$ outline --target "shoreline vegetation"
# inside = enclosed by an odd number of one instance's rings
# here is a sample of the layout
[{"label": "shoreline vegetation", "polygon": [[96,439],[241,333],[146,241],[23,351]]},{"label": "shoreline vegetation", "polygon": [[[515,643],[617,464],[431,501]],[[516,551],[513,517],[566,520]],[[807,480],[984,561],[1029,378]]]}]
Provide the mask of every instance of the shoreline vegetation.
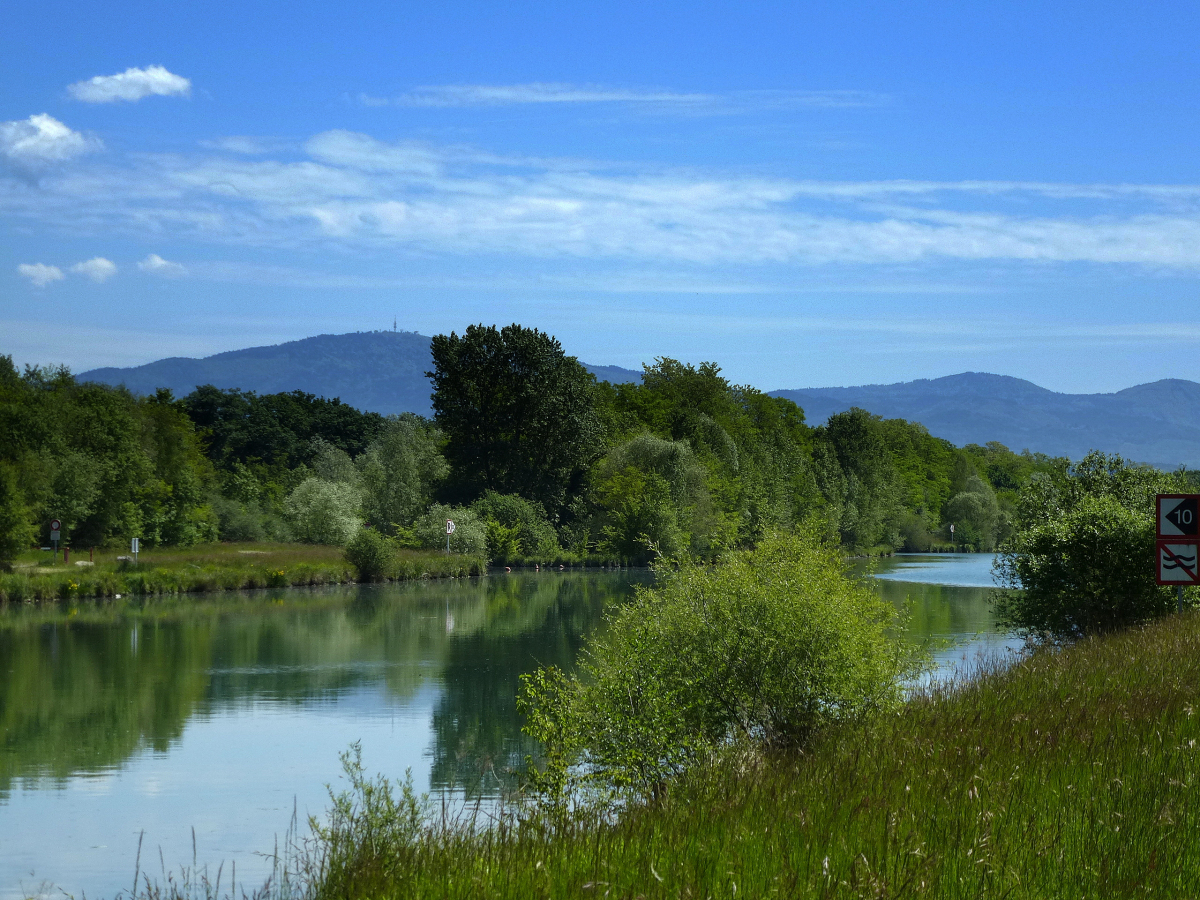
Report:
[{"label": "shoreline vegetation", "polygon": [[[643,568],[603,556],[559,554],[540,558],[515,558],[493,563],[482,556],[396,548],[385,573],[373,578],[364,577],[345,556],[343,547],[288,543],[219,543],[180,548],[156,548],[141,552],[136,566],[115,550],[72,552],[70,560],[64,563],[61,552],[54,558],[47,551],[27,552],[14,562],[11,572],[0,572],[0,604],[126,597],[172,596],[228,590],[245,590],[481,576],[507,571],[601,571],[622,568]],[[847,558],[868,559],[896,555],[893,548],[878,547],[862,550]],[[951,545],[930,550],[936,553],[963,553]]]},{"label": "shoreline vegetation", "polygon": [[520,813],[500,822],[440,821],[409,791],[366,779],[347,756],[350,790],[336,798],[317,840],[300,849],[291,864],[308,897],[507,898],[578,896],[643,897],[1085,897],[1198,896],[1200,889],[1200,780],[1200,615],[1193,611],[1061,648],[1048,645],[1004,663],[994,663],[963,679],[926,688],[891,714],[826,730],[803,750],[775,753],[758,749],[730,750],[687,772],[658,797],[629,802],[618,815],[586,805],[559,809],[554,817]]},{"label": "shoreline vegetation", "polygon": [[[0,604],[7,603],[177,595],[216,591],[348,584],[363,581],[340,547],[305,544],[251,543],[243,544],[203,544],[185,548],[156,548],[140,553],[136,566],[114,551],[95,552],[91,561],[86,553],[73,553],[70,563],[64,564],[60,553],[56,565],[45,565],[47,553],[25,554],[8,573],[0,572]],[[402,549],[394,551],[387,575],[378,580],[398,581],[481,575],[487,572],[486,560],[479,556]]]}]

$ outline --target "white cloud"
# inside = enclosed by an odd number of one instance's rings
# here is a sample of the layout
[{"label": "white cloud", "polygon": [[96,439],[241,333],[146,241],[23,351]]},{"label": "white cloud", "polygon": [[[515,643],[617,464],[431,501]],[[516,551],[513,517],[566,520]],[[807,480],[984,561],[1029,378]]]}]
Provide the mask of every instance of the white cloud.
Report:
[{"label": "white cloud", "polygon": [[168,277],[180,277],[187,274],[187,269],[181,264],[163,259],[161,256],[152,253],[138,263],[138,268],[145,272]]},{"label": "white cloud", "polygon": [[44,114],[31,115],[28,119],[0,122],[0,155],[21,167],[37,167],[49,163],[65,161],[98,148],[99,142],[82,135],[51,116]]},{"label": "white cloud", "polygon": [[481,107],[538,104],[631,104],[683,111],[716,113],[768,109],[807,107],[852,107],[877,105],[887,99],[881,94],[851,90],[805,91],[795,90],[764,90],[712,93],[554,83],[527,83],[507,85],[452,85],[422,86],[390,99],[361,94],[356,99],[364,106],[453,107]]},{"label": "white cloud", "polygon": [[150,66],[144,69],[130,68],[121,73],[107,76],[98,76],[68,85],[68,91],[75,99],[90,103],[103,103],[119,101],[136,101],[149,96],[186,96],[190,95],[191,83],[189,79],[172,73],[162,66]]},{"label": "white cloud", "polygon": [[1083,263],[1200,270],[1200,185],[1060,184],[1033,182],[822,182],[724,171],[503,157],[460,146],[380,141],[368,135],[333,130],[313,136],[305,146],[308,159],[242,158],[213,153],[142,155],[114,164],[78,166],[32,184],[0,179],[0,217],[15,224],[39,223],[91,233],[116,231],[156,240],[185,239],[248,248],[476,257],[609,261],[614,267],[663,268],[753,266],[802,268],[823,265],[900,266],[982,262]]},{"label": "white cloud", "polygon": [[234,135],[212,140],[201,141],[200,145],[206,148],[220,150],[241,155],[252,156],[264,155],[287,147],[287,143],[278,139]]},{"label": "white cloud", "polygon": [[17,268],[19,275],[29,279],[34,286],[41,288],[55,281],[62,280],[65,276],[60,268],[41,263],[33,264],[20,264]]},{"label": "white cloud", "polygon": [[70,267],[70,271],[75,274],[83,275],[98,283],[102,283],[117,273],[118,269],[114,263],[102,257],[96,257],[89,260],[80,262]]}]

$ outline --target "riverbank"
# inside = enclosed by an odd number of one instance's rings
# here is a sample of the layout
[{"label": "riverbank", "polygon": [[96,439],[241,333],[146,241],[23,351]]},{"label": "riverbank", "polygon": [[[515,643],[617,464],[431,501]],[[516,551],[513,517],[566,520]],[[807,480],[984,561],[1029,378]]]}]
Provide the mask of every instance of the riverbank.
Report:
[{"label": "riverbank", "polygon": [[1190,613],[1058,651],[1044,649],[1009,665],[984,671],[968,683],[933,688],[892,716],[825,735],[801,755],[728,757],[682,780],[658,803],[629,807],[616,819],[580,811],[561,821],[497,829],[424,829],[405,839],[383,840],[379,801],[338,841],[315,847],[316,897],[454,897],[606,896],[615,897],[917,897],[1200,896],[1200,726],[1200,615]]},{"label": "riverbank", "polygon": [[[0,603],[181,594],[210,591],[354,583],[359,577],[340,547],[303,544],[225,543],[142,551],[136,565],[116,551],[97,551],[89,558],[87,552],[74,554],[69,561],[51,560],[48,553],[28,554],[17,560],[12,573],[0,573]],[[389,569],[389,580],[452,577],[486,574],[486,562],[481,558],[431,551],[399,550]]]}]

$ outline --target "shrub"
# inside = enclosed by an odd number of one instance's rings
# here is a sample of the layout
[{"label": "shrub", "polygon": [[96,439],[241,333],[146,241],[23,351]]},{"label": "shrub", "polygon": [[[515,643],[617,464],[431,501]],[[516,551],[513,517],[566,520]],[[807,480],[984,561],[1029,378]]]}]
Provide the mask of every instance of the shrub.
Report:
[{"label": "shrub", "polygon": [[300,484],[287,498],[285,506],[299,540],[309,543],[344,545],[353,537],[362,524],[358,514],[362,496],[352,484],[334,482],[311,476]]},{"label": "shrub", "polygon": [[405,530],[405,540],[418,549],[444,550],[447,544],[445,526],[447,518],[455,522],[455,532],[450,538],[450,547],[453,552],[483,557],[486,552],[487,540],[485,527],[473,511],[467,508],[434,504],[414,524],[411,530]]},{"label": "shrub", "polygon": [[372,528],[361,528],[345,549],[345,558],[357,570],[359,581],[377,581],[386,576],[391,565],[394,552],[391,542],[383,535]]},{"label": "shrub", "polygon": [[1126,463],[1121,457],[1093,452],[1075,465],[1032,478],[1018,499],[1016,529],[997,562],[997,578],[1004,587],[994,598],[1001,623],[1033,637],[1061,640],[1109,631],[1163,615],[1176,608],[1173,590],[1155,585],[1155,493],[1180,490],[1180,480],[1174,475]]},{"label": "shrub", "polygon": [[560,549],[556,533],[548,521],[541,505],[512,494],[500,494],[490,490],[470,508],[486,522],[489,557],[494,560],[503,560],[521,556],[533,558],[549,558],[558,554]]},{"label": "shrub", "polygon": [[715,568],[689,564],[673,572],[660,571],[661,583],[653,589],[639,589],[636,599],[610,617],[604,636],[593,644],[575,676],[544,669],[525,679],[522,698],[530,734],[547,745],[549,764],[541,786],[555,792],[569,784],[573,765],[587,762],[586,777],[639,793],[656,792],[664,782],[732,741],[745,740],[776,747],[796,747],[823,725],[893,706],[901,699],[898,678],[917,662],[893,634],[898,613],[866,587],[848,576],[841,554],[808,527],[797,535],[767,537],[757,549],[734,553]]}]

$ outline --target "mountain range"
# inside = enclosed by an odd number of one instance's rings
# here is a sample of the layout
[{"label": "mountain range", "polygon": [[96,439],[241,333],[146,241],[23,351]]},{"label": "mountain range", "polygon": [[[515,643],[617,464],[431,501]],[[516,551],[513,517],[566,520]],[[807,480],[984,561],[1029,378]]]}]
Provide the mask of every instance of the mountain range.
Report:
[{"label": "mountain range", "polygon": [[[822,424],[830,415],[857,406],[884,417],[921,422],[933,434],[958,445],[998,441],[1017,451],[1024,449],[1077,459],[1093,448],[1119,453],[1130,459],[1171,468],[1181,465],[1200,468],[1200,383],[1169,379],[1102,394],[1060,394],[1015,377],[971,372],[951,376],[884,385],[778,390],[769,393],[793,400],[804,409],[809,424]],[[386,331],[317,336],[276,345],[235,350],[199,359],[174,357],[131,368],[102,368],[81,373],[79,379],[124,386],[141,395],[165,386],[181,397],[203,384],[269,393],[298,389],[325,397],[337,397],[357,408],[391,414],[409,411],[430,416],[430,385],[424,373],[432,368],[428,337],[412,332]],[[584,364],[596,377],[616,383],[640,380],[640,373],[627,368]]]},{"label": "mountain range", "polygon": [[[132,368],[101,368],[81,373],[79,379],[124,386],[136,394],[148,394],[163,386],[183,397],[200,385],[211,384],[218,388],[252,390],[261,394],[300,390],[321,396],[336,397],[354,407],[387,415],[411,412],[431,416],[429,381],[424,373],[433,369],[429,336],[403,331],[379,331],[321,335],[280,344],[230,351],[203,358],[171,357]],[[613,382],[639,380],[641,373],[614,366],[584,366],[599,378]]]}]

